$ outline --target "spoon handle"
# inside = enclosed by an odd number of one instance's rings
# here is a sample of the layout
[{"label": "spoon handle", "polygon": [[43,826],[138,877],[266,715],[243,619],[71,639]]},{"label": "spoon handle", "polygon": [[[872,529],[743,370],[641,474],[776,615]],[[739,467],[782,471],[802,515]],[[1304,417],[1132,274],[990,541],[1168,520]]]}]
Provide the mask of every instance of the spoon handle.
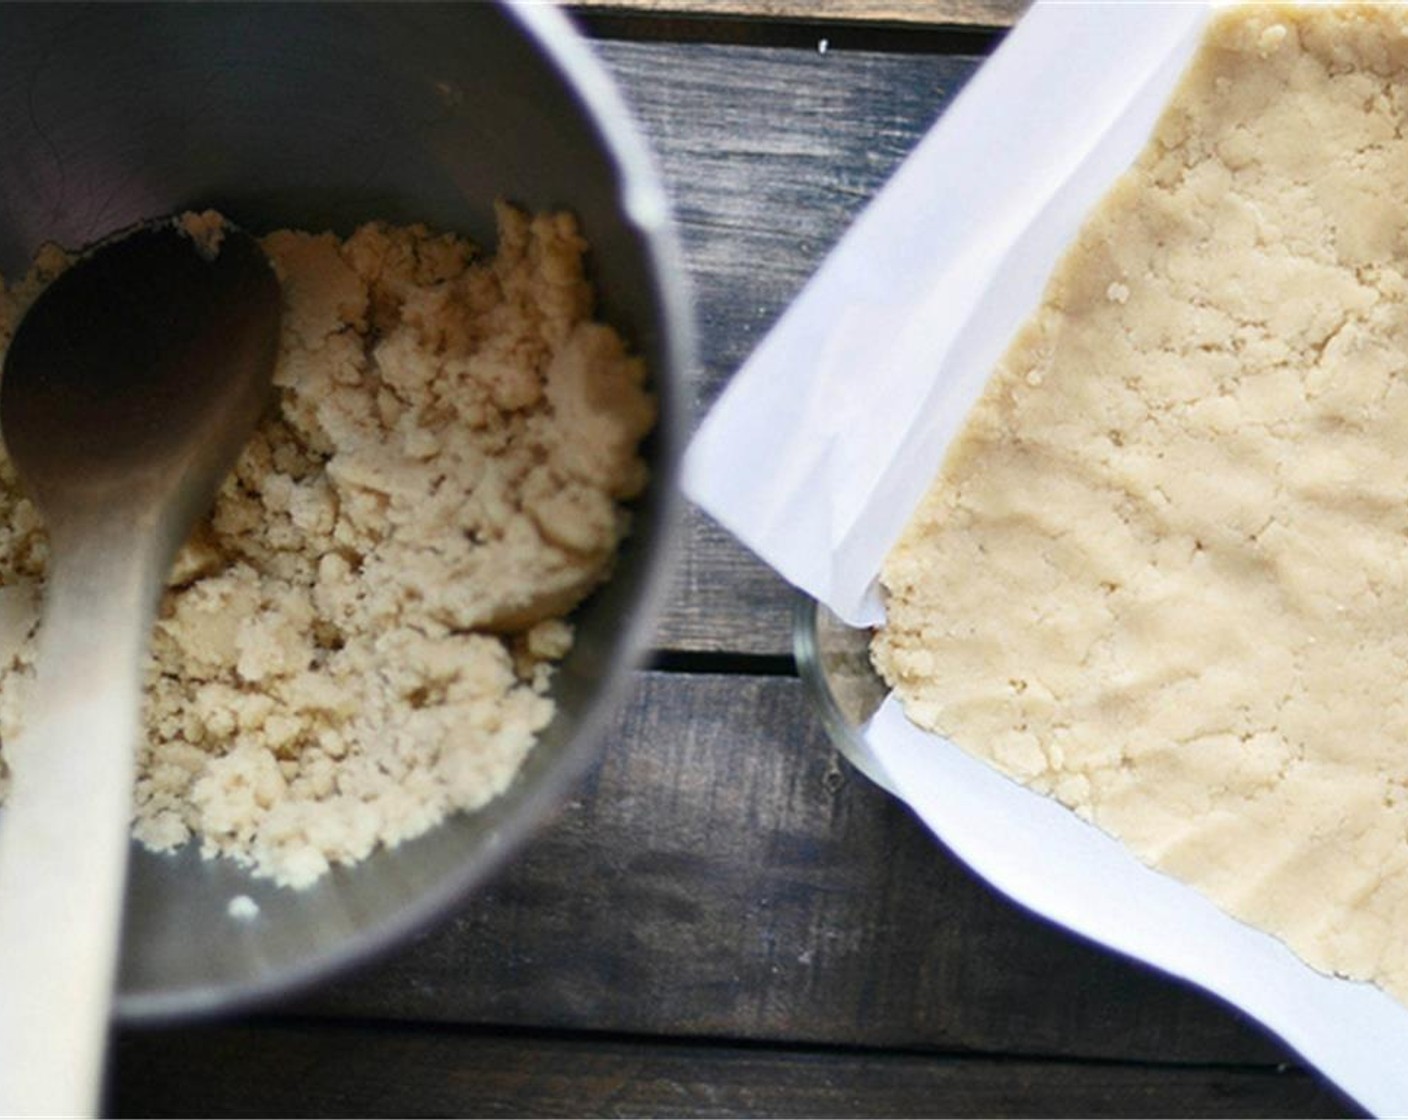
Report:
[{"label": "spoon handle", "polygon": [[13,779],[0,823],[0,965],[0,1115],[93,1115],[97,1110],[122,914],[141,693],[141,667],[156,603],[147,544],[108,540],[83,543],[66,553],[56,547],[40,640],[37,677],[24,711],[24,733],[6,747]]}]

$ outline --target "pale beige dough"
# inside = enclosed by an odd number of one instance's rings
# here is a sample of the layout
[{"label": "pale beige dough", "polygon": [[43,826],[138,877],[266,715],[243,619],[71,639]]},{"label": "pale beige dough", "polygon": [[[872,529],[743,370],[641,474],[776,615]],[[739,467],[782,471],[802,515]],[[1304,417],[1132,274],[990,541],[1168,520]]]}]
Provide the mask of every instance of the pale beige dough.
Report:
[{"label": "pale beige dough", "polygon": [[874,659],[917,721],[1113,832],[1146,861],[1198,886],[1236,916],[1278,934],[1313,967],[1377,983],[1408,999],[1408,532],[1408,36],[1408,10],[1260,5],[1220,12],[1144,154],[1088,220],[1031,318],[999,365],[935,483],[883,567],[888,620],[874,643]]},{"label": "pale beige dough", "polygon": [[[656,418],[643,367],[614,331],[592,320],[593,295],[582,270],[586,245],[567,214],[529,216],[504,205],[497,253],[484,261],[464,239],[373,223],[346,239],[282,230],[263,240],[285,288],[284,338],[275,376],[279,400],[246,449],[208,519],[179,558],[156,628],[136,794],[134,834],[153,849],[169,849],[195,838],[207,855],[225,854],[288,886],[306,886],[328,870],[424,832],[453,811],[477,808],[503,790],[555,710],[548,689],[552,663],[571,649],[572,630],[562,617],[606,577],[647,474],[637,446]],[[0,457],[0,740],[19,732],[46,552],[42,530],[7,461]],[[26,304],[66,263],[50,248],[23,284],[0,294],[0,342],[6,342]],[[219,220],[204,214],[182,222],[187,232],[209,244]]]}]

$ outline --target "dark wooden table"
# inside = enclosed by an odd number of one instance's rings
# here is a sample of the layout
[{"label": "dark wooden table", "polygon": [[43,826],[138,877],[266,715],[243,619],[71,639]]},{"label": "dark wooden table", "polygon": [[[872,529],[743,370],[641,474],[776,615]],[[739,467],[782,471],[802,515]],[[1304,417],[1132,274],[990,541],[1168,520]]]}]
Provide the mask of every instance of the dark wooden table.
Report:
[{"label": "dark wooden table", "polygon": [[[1252,1023],[1215,1000],[1046,925],[999,897],[940,848],[902,807],[868,784],[830,751],[791,660],[791,591],[704,517],[693,513],[678,588],[659,626],[654,667],[641,673],[598,766],[520,858],[445,925],[370,968],[259,1015],[176,1030],[118,1032],[108,1108],[123,1115],[1354,1115],[1356,1109]],[[578,11],[656,148],[676,204],[694,287],[703,358],[694,385],[698,407],[706,407],[870,197],[990,51],[1022,5],[1014,0],[637,0],[629,7],[594,3]]]}]

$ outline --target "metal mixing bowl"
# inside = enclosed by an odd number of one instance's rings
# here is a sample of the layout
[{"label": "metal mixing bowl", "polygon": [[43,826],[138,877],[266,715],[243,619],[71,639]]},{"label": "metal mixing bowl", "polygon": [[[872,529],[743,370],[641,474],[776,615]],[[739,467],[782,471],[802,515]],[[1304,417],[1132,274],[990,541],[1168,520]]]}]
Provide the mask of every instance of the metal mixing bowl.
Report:
[{"label": "metal mixing bowl", "polygon": [[[420,221],[494,243],[492,202],[501,196],[531,209],[569,207],[593,245],[592,266],[605,318],[620,328],[650,364],[662,418],[648,449],[655,473],[612,581],[577,613],[578,643],[555,679],[559,712],[509,791],[479,813],[458,816],[422,837],[295,893],[253,879],[227,860],[203,861],[193,849],[162,857],[134,847],[117,1003],[118,1015],[131,1020],[226,1008],[279,992],[356,960],[432,920],[499,864],[583,771],[648,633],[653,606],[662,589],[676,502],[674,472],[685,426],[682,381],[690,353],[686,305],[664,195],[642,143],[601,67],[562,17],[545,5],[0,5],[0,274],[19,276],[42,241],[79,247],[128,224],[187,208],[216,207],[255,232],[284,226],[346,233],[365,220]],[[227,903],[244,893],[261,907],[253,921],[231,919]]]}]

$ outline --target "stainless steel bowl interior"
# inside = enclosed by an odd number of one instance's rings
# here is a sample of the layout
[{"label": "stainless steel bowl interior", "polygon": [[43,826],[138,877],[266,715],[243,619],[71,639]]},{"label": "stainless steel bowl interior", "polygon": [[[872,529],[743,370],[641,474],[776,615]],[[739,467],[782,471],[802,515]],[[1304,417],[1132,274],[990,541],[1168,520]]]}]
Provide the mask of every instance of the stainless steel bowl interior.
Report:
[{"label": "stainless steel bowl interior", "polygon": [[[578,612],[578,645],[562,666],[555,687],[560,711],[511,789],[491,805],[298,893],[277,889],[225,861],[203,861],[193,849],[162,858],[134,847],[117,1005],[120,1017],[142,1019],[226,1008],[280,992],[363,957],[439,914],[496,866],[584,769],[647,633],[662,588],[676,513],[675,469],[686,425],[681,384],[691,349],[686,304],[663,193],[643,145],[603,71],[564,19],[548,7],[469,4],[359,5],[156,5],[0,5],[0,274],[18,276],[42,241],[81,246],[126,225],[181,209],[214,206],[254,232],[283,226],[348,232],[364,220],[421,221],[493,243],[492,202],[500,196],[533,209],[568,207],[577,214],[593,247],[592,265],[605,316],[621,329],[650,363],[662,417],[649,449],[655,476],[611,582]],[[253,921],[232,920],[226,906],[235,895],[249,895],[261,909]]]}]

